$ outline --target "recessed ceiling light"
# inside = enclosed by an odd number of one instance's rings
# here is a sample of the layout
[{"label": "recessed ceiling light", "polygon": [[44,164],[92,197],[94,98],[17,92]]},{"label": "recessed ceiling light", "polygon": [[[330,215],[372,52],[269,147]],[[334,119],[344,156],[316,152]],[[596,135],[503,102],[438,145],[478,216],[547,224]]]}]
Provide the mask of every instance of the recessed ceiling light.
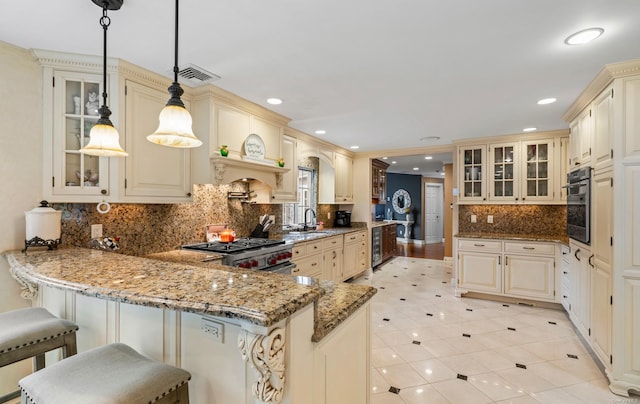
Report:
[{"label": "recessed ceiling light", "polygon": [[544,105],[553,103],[557,101],[557,99],[555,98],[544,98],[546,99],[542,99],[537,102],[538,105]]},{"label": "recessed ceiling light", "polygon": [[527,127],[529,128],[525,128],[524,127],[523,132],[530,132],[535,131],[538,129],[534,127]]},{"label": "recessed ceiling light", "polygon": [[425,160],[430,160],[434,157],[431,156],[425,156]]},{"label": "recessed ceiling light", "polygon": [[419,169],[419,167],[413,167],[414,172],[415,171],[418,171]]},{"label": "recessed ceiling light", "polygon": [[579,31],[571,35],[564,40],[565,44],[570,45],[579,45],[588,43],[594,40],[603,34],[604,29],[596,27],[594,28],[590,28]]},{"label": "recessed ceiling light", "polygon": [[386,157],[382,157],[383,160],[387,160],[389,158],[385,156]]},{"label": "recessed ceiling light", "polygon": [[278,98],[268,98],[266,102],[272,105],[278,105],[282,104],[283,100]]},{"label": "recessed ceiling light", "polygon": [[431,140],[438,140],[441,138],[438,136],[428,136],[420,138],[420,141]]},{"label": "recessed ceiling light", "polygon": [[326,131],[324,130],[317,130],[316,129],[315,134],[322,135],[322,134],[326,134]]},{"label": "recessed ceiling light", "polygon": [[397,162],[396,161],[392,161],[391,164],[396,164]]},{"label": "recessed ceiling light", "polygon": [[355,145],[350,146],[351,149],[359,149],[359,146]]}]

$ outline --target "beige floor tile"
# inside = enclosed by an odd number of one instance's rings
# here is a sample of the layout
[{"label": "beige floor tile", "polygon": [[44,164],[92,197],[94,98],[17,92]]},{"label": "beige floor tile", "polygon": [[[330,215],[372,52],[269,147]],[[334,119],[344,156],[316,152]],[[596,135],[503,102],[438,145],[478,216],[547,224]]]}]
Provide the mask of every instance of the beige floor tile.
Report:
[{"label": "beige floor tile", "polygon": [[527,369],[523,369],[514,367],[514,368],[496,371],[496,373],[506,380],[526,393],[535,393],[556,388],[556,386],[550,382]]},{"label": "beige floor tile", "polygon": [[379,368],[385,366],[389,366],[404,363],[405,361],[390,347],[372,349],[371,356],[371,363],[374,368]]},{"label": "beige floor tile", "polygon": [[413,362],[409,364],[426,380],[431,383],[446,380],[456,379],[457,373],[447,366],[439,359],[429,359],[423,361]]},{"label": "beige floor tile", "polygon": [[608,387],[608,381],[603,378],[586,383],[582,383],[569,386],[562,388],[562,390],[576,397],[586,403],[606,403],[635,404],[640,404],[640,395],[631,396],[629,398],[613,394]]},{"label": "beige floor tile", "polygon": [[525,395],[526,393],[524,390],[512,384],[494,372],[489,372],[470,376],[468,378],[468,382],[473,385],[494,401],[498,401]]},{"label": "beige floor tile", "polygon": [[405,404],[450,404],[450,402],[445,398],[431,385],[424,385],[400,390],[399,396],[403,399]]},{"label": "beige floor tile", "polygon": [[381,393],[377,394],[371,396],[370,401],[371,404],[404,404],[403,399],[398,395],[390,392]]},{"label": "beige floor tile", "polygon": [[469,354],[461,354],[463,355],[458,355],[441,358],[440,359],[444,364],[455,372],[461,374],[469,376],[477,374],[486,373],[490,371],[490,370],[477,360]]},{"label": "beige floor tile", "polygon": [[370,376],[371,393],[376,394],[386,392],[388,392],[390,386],[388,382],[382,377],[377,369],[372,368]]},{"label": "beige floor tile", "polygon": [[404,363],[404,364],[390,366],[378,368],[378,371],[383,378],[390,384],[390,386],[402,389],[402,388],[413,387],[426,384],[426,380],[409,364]]},{"label": "beige floor tile", "polygon": [[471,403],[475,404],[490,403],[493,401],[469,382],[458,379],[449,380],[431,384],[439,393],[452,403]]},{"label": "beige floor tile", "polygon": [[422,344],[414,344],[412,343],[410,344],[394,346],[394,350],[398,353],[399,356],[407,362],[414,362],[433,358],[434,356],[431,352],[426,349]]}]

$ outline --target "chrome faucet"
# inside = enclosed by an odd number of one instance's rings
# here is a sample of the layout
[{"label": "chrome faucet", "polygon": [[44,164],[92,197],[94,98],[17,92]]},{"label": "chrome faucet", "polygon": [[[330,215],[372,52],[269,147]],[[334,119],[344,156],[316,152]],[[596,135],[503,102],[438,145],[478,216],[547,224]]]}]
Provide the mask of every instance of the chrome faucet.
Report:
[{"label": "chrome faucet", "polygon": [[310,210],[314,218],[316,218],[316,214],[314,210],[310,208],[306,208],[308,209],[305,209],[304,216],[305,221],[304,223],[303,230],[306,231],[310,229],[311,227],[307,225],[307,214]]}]

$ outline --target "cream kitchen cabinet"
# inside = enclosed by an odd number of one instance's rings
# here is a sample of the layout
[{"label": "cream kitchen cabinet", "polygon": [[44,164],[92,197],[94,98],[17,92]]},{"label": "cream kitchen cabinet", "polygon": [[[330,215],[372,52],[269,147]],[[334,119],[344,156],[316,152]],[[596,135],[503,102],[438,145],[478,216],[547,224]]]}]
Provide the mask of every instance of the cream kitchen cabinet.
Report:
[{"label": "cream kitchen cabinet", "polygon": [[571,269],[570,250],[569,246],[561,245],[560,248],[560,259],[561,281],[561,301],[565,311],[570,312],[571,310],[572,299],[571,288]]},{"label": "cream kitchen cabinet", "polygon": [[298,176],[297,153],[297,142],[296,138],[286,135],[281,136],[280,152],[279,156],[284,159],[287,171],[279,175],[277,179],[275,188],[270,187],[260,182],[252,182],[251,189],[256,192],[256,197],[253,201],[258,203],[265,204],[270,203],[277,204],[297,202]]},{"label": "cream kitchen cabinet", "polygon": [[367,230],[350,233],[344,235],[344,250],[343,273],[342,280],[346,280],[355,276],[367,269],[366,265],[367,237]]},{"label": "cream kitchen cabinet", "polygon": [[593,120],[592,149],[591,161],[594,169],[599,170],[604,169],[611,166],[613,162],[613,125],[614,119],[613,115],[614,111],[614,95],[613,84],[605,90],[594,100],[592,108]]},{"label": "cream kitchen cabinet", "polygon": [[292,271],[292,275],[297,276],[305,276],[317,278],[319,279],[323,277],[323,265],[322,244],[322,240],[317,240],[313,241],[296,243],[295,244],[292,250],[292,260],[296,267]]},{"label": "cream kitchen cabinet", "polygon": [[322,240],[323,244],[323,279],[330,280],[336,282],[341,282],[343,279],[343,235],[329,237]]},{"label": "cream kitchen cabinet", "polygon": [[[125,187],[122,202],[137,202],[178,203],[190,201],[192,192],[190,158],[190,153],[188,149],[173,148],[154,144],[146,140],[146,136],[154,132],[158,125],[158,117],[160,112],[164,107],[168,98],[167,92],[131,81],[125,80],[125,123],[124,127],[125,139],[125,150],[131,155],[125,159]],[[189,103],[185,102],[188,109]]]},{"label": "cream kitchen cabinet", "polygon": [[458,245],[457,287],[460,294],[471,292],[485,293],[518,298],[524,298],[532,300],[555,302],[556,279],[555,274],[555,244],[542,242],[519,242],[507,240],[483,239],[469,239],[459,238]]},{"label": "cream kitchen cabinet", "polygon": [[353,201],[353,160],[351,157],[338,153],[334,153],[335,165],[334,163],[335,171],[335,203],[349,203]]},{"label": "cream kitchen cabinet", "polygon": [[586,340],[590,339],[591,294],[591,272],[592,260],[591,251],[588,245],[587,245],[570,240],[571,258],[571,292],[572,297],[571,310],[569,314],[572,321],[582,335]]},{"label": "cream kitchen cabinet", "polygon": [[576,118],[570,123],[570,149],[569,158],[571,169],[581,165],[588,165],[591,160],[591,143],[593,127],[592,112],[591,107],[588,107]]},{"label": "cream kitchen cabinet", "polygon": [[[90,129],[98,118],[95,107],[102,104],[102,60],[98,57],[39,50],[33,50],[43,69],[43,179],[43,197],[51,202],[81,202],[86,203],[106,201],[112,202],[171,203],[191,201],[190,150],[171,151],[156,149],[146,139],[146,135],[152,133],[157,127],[159,113],[169,96],[166,90],[171,81],[121,60],[111,59],[108,64],[108,105],[112,111],[111,120],[120,134],[120,143],[129,154],[126,158],[95,157],[81,154],[79,150],[88,142]],[[185,95],[182,99],[188,104],[189,98]]]},{"label": "cream kitchen cabinet", "polygon": [[459,174],[459,202],[477,202],[486,201],[486,153],[486,146],[482,145],[476,146],[466,146],[458,148]]}]

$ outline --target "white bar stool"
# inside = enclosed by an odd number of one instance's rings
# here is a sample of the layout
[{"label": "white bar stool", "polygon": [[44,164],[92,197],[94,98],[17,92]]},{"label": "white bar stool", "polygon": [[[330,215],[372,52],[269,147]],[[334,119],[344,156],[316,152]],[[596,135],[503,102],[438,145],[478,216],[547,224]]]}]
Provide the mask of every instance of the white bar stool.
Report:
[{"label": "white bar stool", "polygon": [[81,353],[52,365],[20,380],[19,385],[22,391],[21,404],[57,404],[80,403],[103,404],[166,403],[189,403],[188,382],[192,375],[185,370],[146,358],[127,345],[120,343],[115,343]]},{"label": "white bar stool", "polygon": [[[62,348],[62,355],[64,359],[77,353],[76,340],[76,333],[78,326],[73,322],[55,317],[44,308],[37,307],[16,310],[0,313],[0,368],[28,358],[34,358],[34,371],[39,371],[45,367],[45,353],[55,349]],[[21,395],[18,389],[17,391],[0,397],[0,403],[6,402]]]}]

